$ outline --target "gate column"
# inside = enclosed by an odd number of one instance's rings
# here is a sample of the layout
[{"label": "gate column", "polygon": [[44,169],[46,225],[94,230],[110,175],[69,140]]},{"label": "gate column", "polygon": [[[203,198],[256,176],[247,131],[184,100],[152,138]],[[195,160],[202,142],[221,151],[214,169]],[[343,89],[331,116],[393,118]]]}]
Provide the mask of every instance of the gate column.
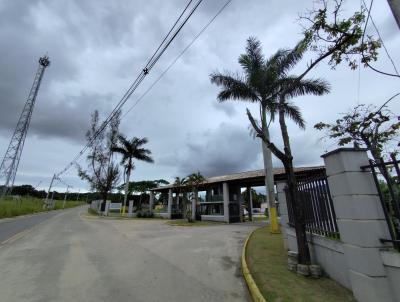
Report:
[{"label": "gate column", "polygon": [[327,178],[335,210],[346,262],[350,281],[354,296],[359,301],[365,302],[384,301],[395,301],[380,254],[380,250],[386,246],[380,242],[380,238],[389,238],[389,233],[371,171],[364,171],[359,167],[369,165],[367,152],[362,149],[340,148],[322,156],[325,162]]}]

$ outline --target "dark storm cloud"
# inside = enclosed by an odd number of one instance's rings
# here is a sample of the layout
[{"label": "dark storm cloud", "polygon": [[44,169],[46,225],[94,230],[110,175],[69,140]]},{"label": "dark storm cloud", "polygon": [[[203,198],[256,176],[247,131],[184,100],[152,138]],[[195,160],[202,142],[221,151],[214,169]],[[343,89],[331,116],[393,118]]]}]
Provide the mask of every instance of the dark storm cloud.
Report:
[{"label": "dark storm cloud", "polygon": [[161,164],[175,165],[181,175],[186,175],[194,172],[199,171],[206,176],[213,176],[237,172],[254,169],[260,157],[261,149],[259,142],[251,137],[248,131],[242,127],[230,124],[222,123],[217,129],[205,131],[199,135],[190,135],[186,144],[178,153],[179,160],[176,162],[176,154],[159,160]]},{"label": "dark storm cloud", "polygon": [[[102,63],[109,64],[120,79],[133,78],[149,54],[148,48],[155,48],[154,41],[160,40],[161,24],[159,19],[146,19],[140,14],[146,11],[145,0],[137,6],[145,9],[142,11],[126,2],[119,4],[107,1],[70,1],[66,2],[20,1],[6,1],[0,7],[0,41],[7,46],[0,49],[0,130],[9,135],[15,126],[31,87],[37,66],[37,59],[46,52],[50,55],[51,65],[46,71],[38,97],[30,132],[44,137],[48,135],[80,139],[83,125],[87,125],[90,112],[95,109],[111,111],[111,106],[118,101],[122,92],[111,94],[107,91],[91,91],[90,87],[79,86],[78,82],[85,76],[85,80],[96,82],[96,78],[89,79],[84,75],[86,62],[85,57],[110,52],[110,56]],[[111,52],[122,45],[127,48],[135,46],[135,50],[121,58],[113,58]],[[147,32],[146,43],[141,30],[146,27],[153,29]],[[109,86],[113,87],[111,74]],[[65,87],[70,83],[72,88]],[[115,67],[111,60],[115,60]],[[140,47],[136,46],[140,41]],[[91,75],[97,77],[101,75]]]}]

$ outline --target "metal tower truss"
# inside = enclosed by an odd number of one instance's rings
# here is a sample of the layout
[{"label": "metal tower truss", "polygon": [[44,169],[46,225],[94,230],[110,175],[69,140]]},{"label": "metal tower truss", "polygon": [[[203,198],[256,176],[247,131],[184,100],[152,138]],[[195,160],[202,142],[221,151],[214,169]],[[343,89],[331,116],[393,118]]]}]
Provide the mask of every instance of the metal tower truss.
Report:
[{"label": "metal tower truss", "polygon": [[13,135],[0,167],[0,181],[4,183],[0,190],[0,198],[11,192],[20,160],[26,136],[28,131],[33,110],[38,92],[45,70],[50,64],[48,56],[44,56],[39,59],[39,66],[36,73],[32,87],[19,119]]}]

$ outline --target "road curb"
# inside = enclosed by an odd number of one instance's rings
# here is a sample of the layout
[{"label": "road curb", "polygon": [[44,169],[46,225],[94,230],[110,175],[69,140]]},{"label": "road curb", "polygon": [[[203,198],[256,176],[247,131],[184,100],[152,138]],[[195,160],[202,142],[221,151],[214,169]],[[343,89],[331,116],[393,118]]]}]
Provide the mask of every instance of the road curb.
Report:
[{"label": "road curb", "polygon": [[257,229],[255,229],[247,237],[243,247],[241,258],[242,269],[242,273],[246,282],[251,295],[254,302],[267,302],[263,296],[262,295],[253,278],[248,267],[246,260],[246,253],[247,245],[249,240],[252,235]]}]

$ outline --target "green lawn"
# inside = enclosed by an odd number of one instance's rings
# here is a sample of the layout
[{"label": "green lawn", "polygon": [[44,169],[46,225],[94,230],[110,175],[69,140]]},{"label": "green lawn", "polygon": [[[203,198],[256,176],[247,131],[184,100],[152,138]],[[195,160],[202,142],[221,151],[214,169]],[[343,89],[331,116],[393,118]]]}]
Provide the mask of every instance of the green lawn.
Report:
[{"label": "green lawn", "polygon": [[[18,200],[14,200],[14,199],[10,197],[5,197],[7,198],[0,199],[0,218],[4,218],[17,216],[22,215],[29,214],[46,211],[47,210],[43,210],[43,200],[41,199],[30,197],[22,197]],[[76,201],[71,201],[67,200],[64,208],[69,208],[77,206],[84,204],[84,202]],[[63,204],[63,200],[58,200],[55,205],[55,209],[61,209]]]},{"label": "green lawn", "polygon": [[205,226],[218,225],[225,224],[222,222],[204,221],[199,221],[189,222],[186,220],[171,220],[166,222],[166,224],[173,226],[185,226],[192,227]]},{"label": "green lawn", "polygon": [[268,227],[264,227],[255,231],[249,240],[246,253],[246,260],[253,277],[261,292],[268,302],[319,302],[356,301],[351,292],[334,281],[326,277],[319,279],[305,278],[287,270],[287,254],[283,246],[283,242],[282,235],[270,234]]}]

